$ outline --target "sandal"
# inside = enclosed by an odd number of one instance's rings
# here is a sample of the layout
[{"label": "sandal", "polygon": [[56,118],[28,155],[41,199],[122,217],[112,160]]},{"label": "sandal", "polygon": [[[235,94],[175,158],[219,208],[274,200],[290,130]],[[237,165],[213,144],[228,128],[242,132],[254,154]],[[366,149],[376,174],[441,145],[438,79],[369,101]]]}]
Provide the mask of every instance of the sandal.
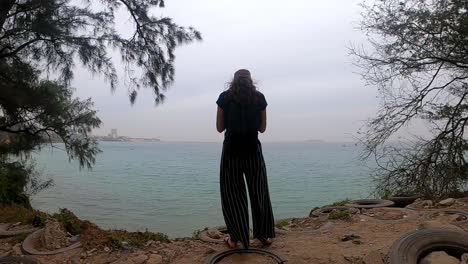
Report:
[{"label": "sandal", "polygon": [[226,235],[223,240],[224,240],[224,241],[228,247],[232,249],[237,248],[238,244],[237,246],[237,242],[234,242],[232,241],[230,236],[228,235]]},{"label": "sandal", "polygon": [[271,245],[273,243],[272,239],[268,238],[258,238],[258,240],[262,243],[263,247],[267,247]]}]

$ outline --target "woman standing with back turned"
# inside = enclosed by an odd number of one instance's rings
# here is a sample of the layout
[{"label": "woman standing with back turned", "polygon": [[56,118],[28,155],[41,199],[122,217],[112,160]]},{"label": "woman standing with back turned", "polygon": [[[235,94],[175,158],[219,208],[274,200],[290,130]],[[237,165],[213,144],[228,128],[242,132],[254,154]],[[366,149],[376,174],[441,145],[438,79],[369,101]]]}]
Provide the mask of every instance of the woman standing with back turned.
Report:
[{"label": "woman standing with back turned", "polygon": [[260,240],[264,246],[270,245],[275,235],[273,214],[269,195],[266,170],[260,141],[258,139],[258,132],[264,133],[266,129],[266,109],[267,103],[263,94],[256,90],[249,71],[243,69],[236,72],[228,90],[220,94],[217,104],[217,129],[221,134],[225,129],[225,136],[221,160],[220,173],[220,183],[222,210],[229,235],[224,238],[227,245],[231,248],[237,247],[237,243],[241,242],[245,248],[249,248],[249,220],[247,196],[244,179],[244,174],[246,179],[252,212],[254,237]]}]

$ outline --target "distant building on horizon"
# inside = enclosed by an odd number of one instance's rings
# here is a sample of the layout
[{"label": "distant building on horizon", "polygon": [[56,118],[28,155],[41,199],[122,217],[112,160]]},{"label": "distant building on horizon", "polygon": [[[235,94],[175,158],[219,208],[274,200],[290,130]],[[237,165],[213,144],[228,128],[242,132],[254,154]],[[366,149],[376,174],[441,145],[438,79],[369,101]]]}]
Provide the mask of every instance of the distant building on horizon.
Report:
[{"label": "distant building on horizon", "polygon": [[111,129],[111,131],[109,135],[109,137],[113,138],[115,138],[113,139],[118,138],[118,136],[117,129]]},{"label": "distant building on horizon", "polygon": [[110,130],[110,133],[106,136],[91,136],[95,139],[99,141],[109,141],[128,142],[160,142],[161,140],[157,138],[136,138],[125,136],[119,136],[116,128]]}]

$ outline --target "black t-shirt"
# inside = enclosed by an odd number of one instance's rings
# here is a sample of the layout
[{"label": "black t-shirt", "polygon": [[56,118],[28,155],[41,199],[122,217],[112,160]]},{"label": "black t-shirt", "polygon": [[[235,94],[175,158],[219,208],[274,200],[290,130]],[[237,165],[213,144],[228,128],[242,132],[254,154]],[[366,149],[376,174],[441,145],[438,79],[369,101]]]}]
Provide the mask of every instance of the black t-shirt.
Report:
[{"label": "black t-shirt", "polygon": [[247,154],[254,153],[257,149],[260,143],[258,139],[258,133],[261,123],[261,112],[266,109],[267,103],[263,94],[257,91],[257,97],[253,104],[242,104],[235,101],[231,98],[228,91],[225,92],[221,93],[217,101],[217,105],[224,110],[224,126],[226,130],[224,143],[225,151],[234,154]]}]

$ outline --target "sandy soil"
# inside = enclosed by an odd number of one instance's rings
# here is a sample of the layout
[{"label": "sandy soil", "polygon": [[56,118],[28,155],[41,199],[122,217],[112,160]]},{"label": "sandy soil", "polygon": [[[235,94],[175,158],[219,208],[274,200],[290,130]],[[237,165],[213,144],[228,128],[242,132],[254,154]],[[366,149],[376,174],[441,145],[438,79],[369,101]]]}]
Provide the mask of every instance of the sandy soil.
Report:
[{"label": "sandy soil", "polygon": [[[283,234],[279,234],[272,246],[267,249],[293,264],[311,263],[322,264],[334,263],[339,264],[379,264],[374,258],[386,255],[394,241],[404,234],[417,229],[435,227],[442,227],[468,231],[468,224],[456,225],[451,218],[440,217],[430,221],[425,220],[423,214],[427,211],[421,210],[419,217],[396,223],[376,221],[360,218],[358,214],[347,221],[340,220],[330,221],[332,228],[324,232],[307,232],[317,227],[316,221],[309,218],[298,219],[294,221],[295,226]],[[88,254],[83,249],[77,249],[60,255],[35,257],[40,263],[88,263],[141,264],[168,263],[187,264],[204,263],[212,255],[227,249],[224,245],[207,243],[197,240],[181,239],[167,244],[157,242],[143,249],[114,252],[106,252],[98,250]],[[225,259],[218,263],[276,263],[262,256],[236,255]],[[17,255],[12,248],[16,242],[11,239],[0,239],[0,256],[10,250],[12,255]],[[450,206],[450,208],[468,212],[468,203]],[[260,247],[259,243],[257,242],[251,247]],[[346,236],[351,239],[342,239]]]}]

